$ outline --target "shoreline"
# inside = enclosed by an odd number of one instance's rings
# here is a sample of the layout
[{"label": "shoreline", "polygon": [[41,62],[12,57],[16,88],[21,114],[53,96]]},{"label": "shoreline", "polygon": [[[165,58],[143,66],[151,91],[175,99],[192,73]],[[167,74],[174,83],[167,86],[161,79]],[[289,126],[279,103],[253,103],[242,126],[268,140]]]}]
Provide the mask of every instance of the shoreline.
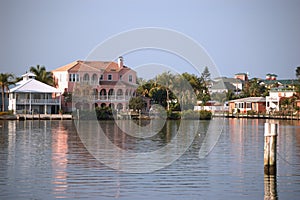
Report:
[{"label": "shoreline", "polygon": [[72,120],[73,118],[74,117],[70,114],[18,114],[16,115],[4,115],[0,116],[0,120],[21,120],[19,121],[26,120]]},{"label": "shoreline", "polygon": [[[70,114],[19,114],[15,115],[4,115],[0,116],[0,120],[50,120],[72,120],[76,118]],[[290,120],[300,120],[300,115],[292,116],[279,116],[264,114],[255,115],[239,114],[218,113],[214,113],[213,115],[212,113],[212,118],[216,117],[235,118],[239,118],[260,119],[271,119]],[[136,119],[143,120],[151,120],[151,118],[145,118],[141,117]]]},{"label": "shoreline", "polygon": [[300,115],[293,116],[289,115],[281,116],[277,115],[261,114],[253,115],[241,114],[223,113],[215,113],[214,112],[213,117],[217,117],[234,118],[242,118],[259,119],[272,119],[289,120],[300,120]]}]

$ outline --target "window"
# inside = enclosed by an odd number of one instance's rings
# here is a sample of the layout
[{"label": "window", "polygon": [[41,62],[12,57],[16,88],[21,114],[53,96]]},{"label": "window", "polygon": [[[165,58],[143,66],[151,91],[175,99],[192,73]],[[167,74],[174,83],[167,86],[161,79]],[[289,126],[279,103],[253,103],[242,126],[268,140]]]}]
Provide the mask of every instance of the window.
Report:
[{"label": "window", "polygon": [[246,107],[251,109],[252,108],[251,103],[246,103]]},{"label": "window", "polygon": [[89,82],[89,74],[86,73],[83,78],[84,83],[85,82]]},{"label": "window", "polygon": [[79,82],[79,74],[69,74],[69,81],[72,82]]},{"label": "window", "polygon": [[97,75],[95,74],[93,74],[92,79],[93,84],[94,83],[97,82]]},{"label": "window", "polygon": [[100,80],[103,80],[103,74],[100,75]]},{"label": "window", "polygon": [[244,103],[240,103],[239,107],[242,108],[244,108]]},{"label": "window", "polygon": [[132,82],[132,75],[129,75],[129,82]]},{"label": "window", "polygon": [[108,76],[108,80],[112,80],[112,75],[110,73]]},{"label": "window", "polygon": [[119,80],[122,80],[122,75],[120,75],[119,78]]}]

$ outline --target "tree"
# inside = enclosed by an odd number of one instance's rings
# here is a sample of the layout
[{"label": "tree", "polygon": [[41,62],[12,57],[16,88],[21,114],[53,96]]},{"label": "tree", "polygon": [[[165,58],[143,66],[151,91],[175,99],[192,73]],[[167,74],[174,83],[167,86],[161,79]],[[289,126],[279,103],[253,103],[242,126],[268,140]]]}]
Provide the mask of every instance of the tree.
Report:
[{"label": "tree", "polygon": [[0,76],[0,84],[2,91],[2,111],[6,110],[5,109],[5,90],[6,90],[10,89],[7,87],[12,84],[14,84],[14,83],[11,79],[15,78],[14,77],[14,75],[9,73],[1,73]]},{"label": "tree", "polygon": [[170,103],[170,88],[172,88],[172,82],[174,78],[174,75],[170,73],[170,71],[166,72],[165,72],[161,74],[156,77],[158,83],[162,86],[164,86],[161,88],[166,90],[166,96],[167,110],[169,110],[170,106],[169,107]]},{"label": "tree", "polygon": [[268,94],[268,93],[267,89],[263,86],[259,84],[258,78],[254,78],[250,80],[246,83],[246,84],[242,91],[243,95],[243,97],[250,97],[267,96]]},{"label": "tree", "polygon": [[296,77],[300,79],[300,67],[299,65],[296,69]]},{"label": "tree", "polygon": [[298,78],[298,82],[295,84],[296,94],[297,92],[297,97],[300,98],[300,67],[299,65],[296,69],[296,77]]},{"label": "tree", "polygon": [[210,82],[210,73],[208,67],[206,66],[203,71],[201,75],[201,77],[204,81],[206,84],[209,80]]},{"label": "tree", "polygon": [[129,102],[129,108],[135,110],[139,111],[143,109],[145,107],[146,103],[142,98],[143,97],[132,97]]},{"label": "tree", "polygon": [[51,72],[47,72],[45,67],[43,66],[37,65],[36,67],[32,66],[30,68],[30,72],[34,73],[36,76],[36,80],[37,80],[52,86],[55,86],[55,82],[53,78],[53,74]]}]

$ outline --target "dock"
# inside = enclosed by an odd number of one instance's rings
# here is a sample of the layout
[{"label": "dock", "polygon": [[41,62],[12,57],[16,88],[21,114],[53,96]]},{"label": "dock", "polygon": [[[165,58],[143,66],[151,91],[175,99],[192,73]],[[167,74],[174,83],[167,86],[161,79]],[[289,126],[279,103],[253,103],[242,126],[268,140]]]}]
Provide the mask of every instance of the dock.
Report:
[{"label": "dock", "polygon": [[74,117],[70,114],[17,114],[16,117],[17,120],[72,120],[73,118]]}]

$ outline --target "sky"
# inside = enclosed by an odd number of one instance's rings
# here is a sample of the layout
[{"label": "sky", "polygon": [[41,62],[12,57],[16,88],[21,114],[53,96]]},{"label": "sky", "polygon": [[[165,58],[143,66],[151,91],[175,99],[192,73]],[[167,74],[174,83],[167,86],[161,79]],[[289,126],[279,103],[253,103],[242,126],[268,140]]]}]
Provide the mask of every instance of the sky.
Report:
[{"label": "sky", "polygon": [[[216,69],[220,76],[233,77],[235,73],[245,72],[249,74],[250,78],[264,78],[267,73],[276,73],[279,79],[296,78],[295,73],[296,66],[300,66],[300,1],[294,0],[253,0],[249,1],[235,0],[156,1],[130,0],[119,1],[115,0],[26,0],[22,1],[12,0],[0,0],[0,72],[13,73],[18,76],[29,70],[30,66],[43,65],[50,71],[76,60],[85,60],[106,41],[131,31],[152,28],[167,30],[181,35],[196,43],[202,48],[203,52],[194,51],[192,48],[189,53],[196,57],[205,52],[212,66],[208,66]],[[159,49],[159,41],[155,49],[143,48],[129,51],[123,54],[125,65],[144,73],[146,68],[149,73],[163,68],[172,69],[179,73],[185,72],[196,73],[201,71],[207,63],[198,63],[196,72],[192,62],[168,49]],[[170,42],[178,46],[185,46],[185,50],[190,48],[184,44],[170,38]],[[113,49],[124,44],[121,40],[109,48]],[[136,39],[148,39],[137,34]],[[137,42],[131,38],[130,42]]]}]

